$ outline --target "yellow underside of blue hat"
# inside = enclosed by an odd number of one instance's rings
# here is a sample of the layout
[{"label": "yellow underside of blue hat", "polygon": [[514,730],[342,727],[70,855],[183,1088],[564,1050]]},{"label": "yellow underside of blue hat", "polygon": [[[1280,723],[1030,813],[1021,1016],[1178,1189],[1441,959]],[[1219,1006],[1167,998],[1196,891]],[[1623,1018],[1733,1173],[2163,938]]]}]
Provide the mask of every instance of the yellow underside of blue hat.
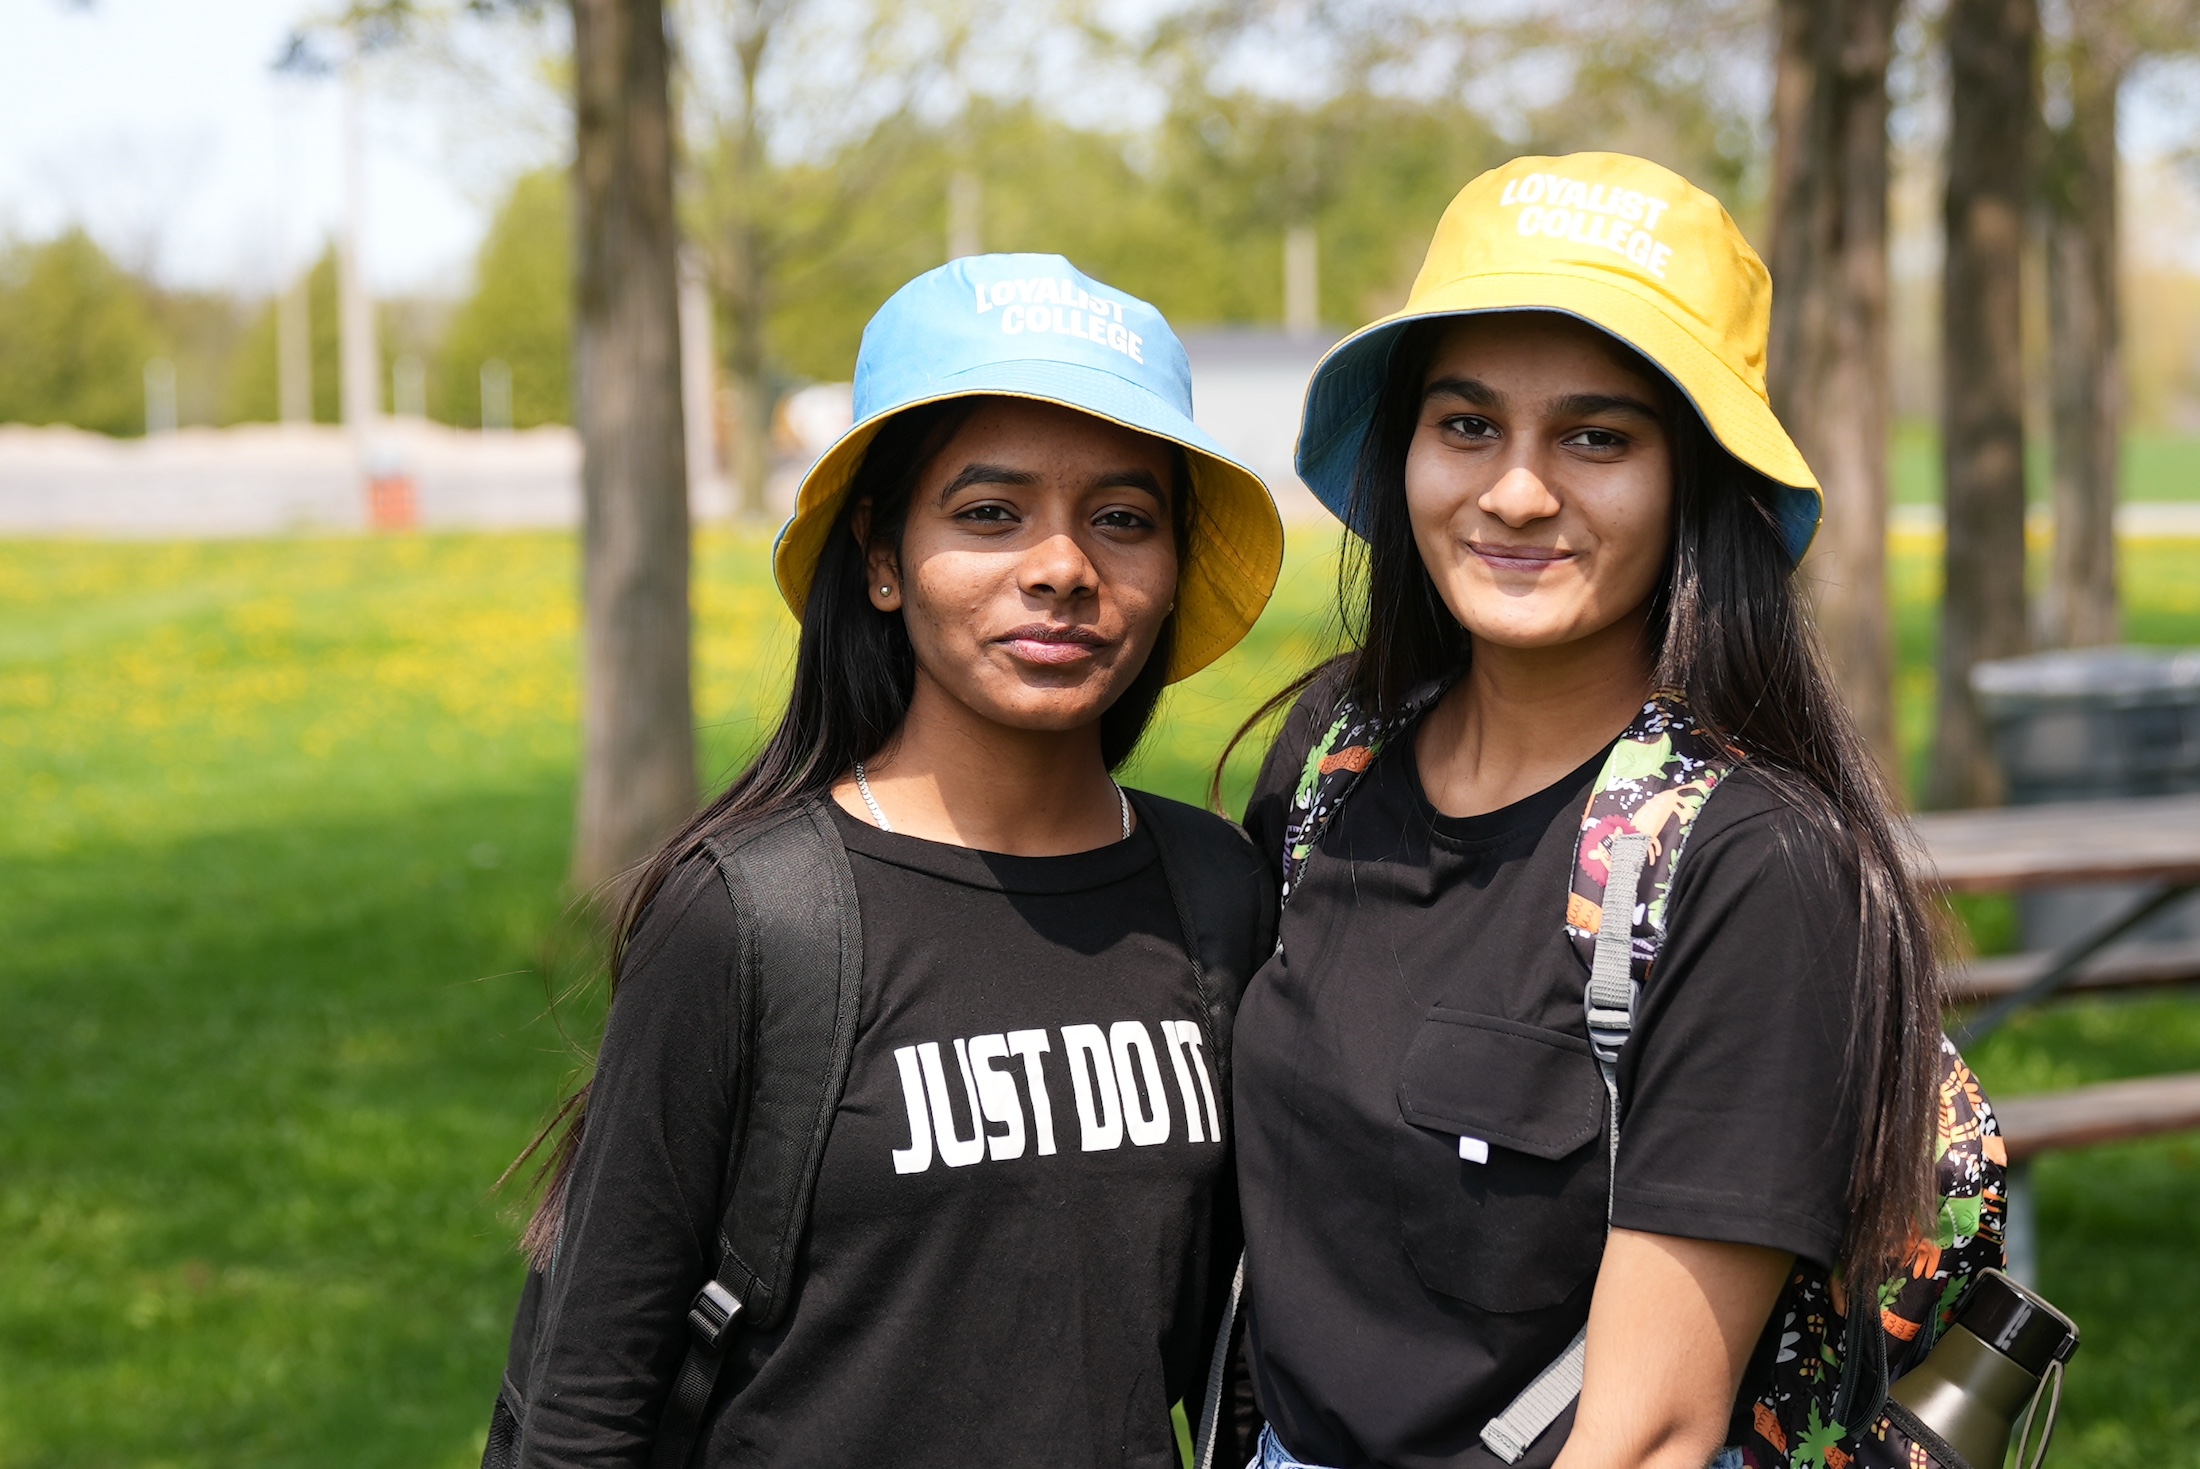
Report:
[{"label": "yellow underside of blue hat", "polygon": [[794,514],[780,533],[774,555],[775,578],[786,604],[800,619],[828,536],[836,523],[844,495],[875,435],[891,417],[923,404],[970,396],[1020,397],[1055,404],[1181,445],[1191,466],[1193,514],[1188,561],[1179,573],[1175,646],[1168,681],[1180,681],[1208,666],[1244,638],[1264,610],[1279,576],[1284,546],[1283,528],[1272,497],[1257,474],[1194,445],[1044,394],[1007,392],[991,386],[979,392],[953,392],[902,404],[852,427],[815,462],[802,481]]}]

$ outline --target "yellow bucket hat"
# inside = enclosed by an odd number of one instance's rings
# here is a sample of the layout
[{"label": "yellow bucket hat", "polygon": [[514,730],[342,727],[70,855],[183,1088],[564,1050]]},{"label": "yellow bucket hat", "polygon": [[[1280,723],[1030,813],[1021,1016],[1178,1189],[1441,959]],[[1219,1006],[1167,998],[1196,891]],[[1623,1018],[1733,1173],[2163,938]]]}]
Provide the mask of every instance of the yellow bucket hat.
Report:
[{"label": "yellow bucket hat", "polygon": [[1251,629],[1273,592],[1284,551],[1280,518],[1265,482],[1193,423],[1190,367],[1181,344],[1157,308],[1079,272],[1060,255],[998,254],[962,258],[918,276],[890,297],[865,328],[854,381],[855,423],[811,468],[798,491],[796,510],[774,546],[775,577],[798,620],[846,490],[877,432],[891,417],[918,405],[967,396],[1010,396],[1055,403],[1171,442],[1187,450],[1195,521],[1190,553],[1179,574],[1175,640],[1168,681],[1184,679],[1220,657]]},{"label": "yellow bucket hat", "polygon": [[1540,309],[1572,315],[1618,338],[1664,371],[1691,401],[1721,445],[1785,490],[1776,504],[1784,544],[1798,562],[1814,536],[1823,508],[1817,479],[1770,407],[1764,378],[1771,292],[1769,272],[1718,201],[1669,169],[1629,155],[1586,151],[1561,157],[1522,157],[1487,172],[1463,187],[1441,219],[1405,307],[1347,337],[1326,355],[1309,383],[1296,453],[1297,472],[1325,505],[1350,526],[1354,475],[1397,338],[1409,323],[1438,316]]}]

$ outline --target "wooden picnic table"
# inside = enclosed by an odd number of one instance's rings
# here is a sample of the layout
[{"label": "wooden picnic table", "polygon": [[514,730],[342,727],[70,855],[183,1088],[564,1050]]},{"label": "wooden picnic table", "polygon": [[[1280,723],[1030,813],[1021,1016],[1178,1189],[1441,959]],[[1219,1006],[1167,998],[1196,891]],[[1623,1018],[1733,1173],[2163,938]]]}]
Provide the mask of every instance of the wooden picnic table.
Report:
[{"label": "wooden picnic table", "polygon": [[2183,886],[2200,883],[2200,794],[1925,813],[1912,819],[1920,844],[1914,871],[1922,881],[1950,892],[2003,891],[2084,883],[2148,881]]}]

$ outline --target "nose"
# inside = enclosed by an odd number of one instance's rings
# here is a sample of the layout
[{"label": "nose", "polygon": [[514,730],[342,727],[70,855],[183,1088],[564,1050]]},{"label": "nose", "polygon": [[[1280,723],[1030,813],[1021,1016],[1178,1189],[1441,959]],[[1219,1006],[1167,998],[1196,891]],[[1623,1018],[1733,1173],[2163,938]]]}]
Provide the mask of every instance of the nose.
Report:
[{"label": "nose", "polygon": [[1561,503],[1542,478],[1526,465],[1514,465],[1503,474],[1496,484],[1482,494],[1477,501],[1478,508],[1502,521],[1511,528],[1520,529],[1537,520],[1558,515]]},{"label": "nose", "polygon": [[1019,566],[1020,587],[1029,596],[1067,603],[1097,592],[1098,572],[1075,536],[1066,533],[1055,533],[1032,547]]}]

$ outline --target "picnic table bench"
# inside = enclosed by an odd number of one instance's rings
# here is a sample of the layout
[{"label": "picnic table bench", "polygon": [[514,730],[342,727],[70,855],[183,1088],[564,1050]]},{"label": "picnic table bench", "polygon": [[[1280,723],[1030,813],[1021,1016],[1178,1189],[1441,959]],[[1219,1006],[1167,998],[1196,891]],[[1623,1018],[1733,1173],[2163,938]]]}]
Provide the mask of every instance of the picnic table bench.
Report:
[{"label": "picnic table bench", "polygon": [[[1922,881],[1945,892],[2007,891],[2103,882],[2145,883],[2147,888],[2111,919],[2059,950],[1978,961],[1950,977],[1950,1003],[1977,1006],[1956,1028],[1959,1043],[1982,1038],[2017,1010],[2071,989],[2090,992],[2200,982],[2200,943],[2110,946],[2200,886],[2200,794],[1997,808],[1921,815],[1913,822],[1918,841],[1912,869]],[[2036,1282],[2036,1239],[2028,1181],[2029,1161],[2045,1152],[2200,1128],[2200,1073],[2122,1081],[1995,1101],[2010,1157],[2007,1248],[2012,1275]]]}]

